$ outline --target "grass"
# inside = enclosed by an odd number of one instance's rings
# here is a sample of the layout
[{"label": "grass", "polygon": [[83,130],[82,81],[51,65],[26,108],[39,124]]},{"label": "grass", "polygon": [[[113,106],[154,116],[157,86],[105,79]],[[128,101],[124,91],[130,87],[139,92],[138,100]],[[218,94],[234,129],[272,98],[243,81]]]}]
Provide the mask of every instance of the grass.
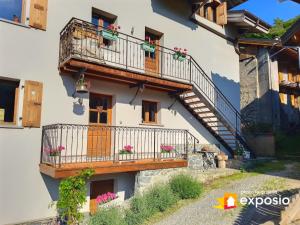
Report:
[{"label": "grass", "polygon": [[287,135],[282,133],[278,133],[275,137],[276,137],[276,156],[279,158],[292,158],[296,156],[300,158],[300,149],[299,147],[300,133],[291,134]]},{"label": "grass", "polygon": [[285,167],[286,161],[285,161],[271,160],[273,161],[265,162],[256,162],[252,164],[248,170],[249,172],[260,173],[264,174],[267,173],[281,171],[285,169]]}]

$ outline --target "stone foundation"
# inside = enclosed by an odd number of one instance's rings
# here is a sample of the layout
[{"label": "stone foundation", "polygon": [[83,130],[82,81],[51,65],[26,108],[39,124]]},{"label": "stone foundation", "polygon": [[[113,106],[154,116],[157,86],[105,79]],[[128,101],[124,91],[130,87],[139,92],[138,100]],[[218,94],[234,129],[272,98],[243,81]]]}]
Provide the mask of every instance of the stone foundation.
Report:
[{"label": "stone foundation", "polygon": [[140,194],[149,188],[157,184],[162,183],[166,183],[175,175],[185,173],[183,174],[188,174],[194,177],[201,182],[204,183],[222,176],[227,176],[240,171],[232,169],[211,169],[205,170],[203,166],[203,159],[201,153],[195,153],[189,154],[188,161],[188,168],[175,168],[167,169],[149,170],[137,172],[135,179],[135,193]]}]

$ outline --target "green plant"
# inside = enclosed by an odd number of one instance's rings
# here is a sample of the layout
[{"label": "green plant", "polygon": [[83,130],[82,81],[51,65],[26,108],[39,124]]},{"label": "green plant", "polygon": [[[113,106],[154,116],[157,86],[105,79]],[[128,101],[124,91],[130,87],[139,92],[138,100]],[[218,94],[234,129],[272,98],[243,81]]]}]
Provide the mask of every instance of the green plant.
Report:
[{"label": "green plant", "polygon": [[158,185],[160,186],[153,187],[145,196],[147,200],[148,205],[153,209],[156,211],[158,211],[162,212],[173,205],[178,201],[178,196],[172,192],[172,191],[169,185]]},{"label": "green plant", "polygon": [[170,186],[173,192],[177,195],[182,199],[188,199],[195,198],[199,197],[203,190],[203,185],[196,180],[190,176],[182,174],[175,176],[170,180]]},{"label": "green plant", "polygon": [[89,225],[125,225],[127,224],[124,219],[121,211],[120,208],[112,207],[108,208],[104,208],[100,210],[99,210],[91,217],[89,221]]},{"label": "green plant", "polygon": [[65,179],[60,182],[59,189],[59,197],[56,206],[59,214],[62,220],[66,220],[67,224],[77,224],[83,219],[83,215],[80,210],[86,201],[86,192],[87,194],[86,185],[86,181],[93,175],[94,171],[89,169],[87,170],[83,170],[79,175],[70,177]]},{"label": "green plant", "polygon": [[147,199],[144,194],[144,196],[137,196],[132,199],[130,203],[130,208],[126,211],[125,216],[125,222],[126,220],[127,224],[134,225],[142,224],[143,222],[155,213],[155,209],[151,207],[153,206],[152,205],[148,205],[148,203]]}]

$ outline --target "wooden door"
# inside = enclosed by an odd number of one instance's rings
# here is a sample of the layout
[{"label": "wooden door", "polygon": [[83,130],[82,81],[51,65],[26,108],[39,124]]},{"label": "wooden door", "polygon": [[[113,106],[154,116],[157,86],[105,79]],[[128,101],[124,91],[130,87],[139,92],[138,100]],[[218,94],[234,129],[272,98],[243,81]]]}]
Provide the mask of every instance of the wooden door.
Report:
[{"label": "wooden door", "polygon": [[106,127],[111,125],[112,117],[112,97],[107,95],[93,94],[91,92],[89,102],[89,122],[90,126],[88,130],[88,142],[87,155],[90,157],[103,157],[111,155],[111,131],[109,127]]},{"label": "wooden door", "polygon": [[100,181],[92,181],[90,185],[90,213],[93,214],[97,211],[97,205],[96,200],[97,196],[109,192],[113,193],[114,191],[114,180],[102,180]]},{"label": "wooden door", "polygon": [[151,40],[155,41],[156,47],[155,53],[145,52],[145,71],[150,74],[158,76],[159,72],[160,58],[160,53],[159,49],[160,41],[158,36],[150,35]]}]

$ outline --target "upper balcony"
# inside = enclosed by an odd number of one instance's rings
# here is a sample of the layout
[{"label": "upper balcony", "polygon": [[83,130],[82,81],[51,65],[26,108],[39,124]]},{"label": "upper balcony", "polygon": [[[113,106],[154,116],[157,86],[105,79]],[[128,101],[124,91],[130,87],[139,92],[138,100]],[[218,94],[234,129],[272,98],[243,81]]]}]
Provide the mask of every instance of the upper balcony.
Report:
[{"label": "upper balcony", "polygon": [[145,41],[119,32],[116,40],[108,40],[104,33],[106,29],[78,19],[72,18],[60,33],[60,46],[59,67],[61,74],[70,74],[75,73],[83,69],[85,75],[99,79],[111,80],[115,82],[124,83],[131,85],[135,85],[142,82],[146,87],[168,91],[183,91],[193,89],[190,84],[192,69],[192,58],[188,55],[182,60],[176,58],[176,52],[172,50],[157,44],[152,50],[145,50],[148,46],[144,45]]}]

